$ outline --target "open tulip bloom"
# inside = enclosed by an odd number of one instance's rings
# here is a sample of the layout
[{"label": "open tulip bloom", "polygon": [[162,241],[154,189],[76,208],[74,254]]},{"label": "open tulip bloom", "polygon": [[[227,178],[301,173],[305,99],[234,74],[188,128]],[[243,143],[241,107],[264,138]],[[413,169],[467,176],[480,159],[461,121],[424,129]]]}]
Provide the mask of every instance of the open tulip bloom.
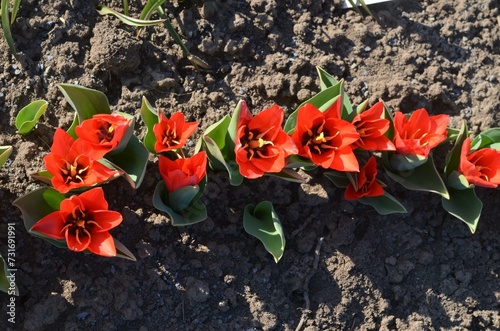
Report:
[{"label": "open tulip bloom", "polygon": [[282,126],[284,115],[283,109],[276,105],[264,110],[253,117],[248,111],[246,107],[242,108],[238,121],[235,145],[235,149],[236,161],[239,166],[239,170],[242,176],[251,179],[259,178],[266,173],[279,173],[285,166],[285,160],[287,156],[297,153],[297,148],[290,136],[283,131]]},{"label": "open tulip bloom", "polygon": [[373,197],[380,196],[384,194],[384,190],[382,186],[376,181],[377,169],[376,161],[375,157],[371,156],[369,160],[365,165],[359,172],[354,174],[356,178],[356,185],[351,182],[348,186],[346,190],[345,195],[346,200],[356,200],[363,197]]},{"label": "open tulip bloom", "polygon": [[109,169],[98,161],[105,153],[105,150],[95,150],[88,142],[78,139],[75,141],[67,132],[62,129],[58,128],[54,135],[54,140],[49,154],[44,157],[43,161],[48,172],[53,176],[51,182],[54,188],[61,193],[66,193],[73,189],[84,187],[90,187],[107,181],[119,175],[118,171]]},{"label": "open tulip bloom", "polygon": [[390,127],[390,120],[382,118],[384,110],[384,105],[382,101],[378,102],[369,109],[355,116],[351,123],[355,126],[360,138],[353,143],[353,148],[360,148],[369,151],[394,151],[396,148],[389,138],[385,136]]},{"label": "open tulip bloom", "polygon": [[470,152],[471,138],[466,138],[462,145],[459,166],[459,172],[464,175],[468,182],[471,184],[488,188],[496,188],[500,183],[500,151],[492,148],[483,148],[476,151]]},{"label": "open tulip bloom", "polygon": [[154,148],[157,153],[172,151],[182,148],[186,143],[187,139],[195,132],[198,126],[198,122],[185,122],[185,118],[183,114],[179,112],[174,113],[168,120],[162,112],[158,112],[158,123],[154,125],[153,130],[156,140]]},{"label": "open tulip bloom", "polygon": [[30,230],[56,240],[65,240],[68,248],[73,251],[78,252],[88,250],[96,254],[108,257],[116,256],[116,248],[113,238],[108,231],[117,226],[122,222],[122,215],[118,212],[108,210],[108,204],[104,197],[103,189],[99,188],[94,188],[79,195],[74,195],[69,198],[63,200],[60,205],[60,210],[52,212],[44,217],[34,224]]},{"label": "open tulip bloom", "polygon": [[447,136],[447,127],[449,120],[449,116],[443,114],[430,117],[426,110],[422,108],[415,111],[409,118],[404,114],[400,112],[396,112],[394,116],[394,143],[397,154],[409,154],[427,157],[431,149],[435,147],[445,140]]},{"label": "open tulip bloom", "polygon": [[353,124],[339,118],[341,103],[340,97],[332,106],[323,113],[312,104],[306,104],[298,110],[297,121],[292,137],[298,149],[298,155],[308,158],[316,165],[323,167],[341,171],[355,172],[359,171],[359,165],[351,146],[354,143],[358,140],[360,136]]},{"label": "open tulip bloom", "polygon": [[124,138],[133,121],[132,119],[127,119],[119,114],[113,113],[115,114],[96,114],[90,119],[85,120],[74,129],[79,139],[85,141],[95,150],[103,151],[105,154],[117,148],[120,144],[124,146],[127,142]]}]

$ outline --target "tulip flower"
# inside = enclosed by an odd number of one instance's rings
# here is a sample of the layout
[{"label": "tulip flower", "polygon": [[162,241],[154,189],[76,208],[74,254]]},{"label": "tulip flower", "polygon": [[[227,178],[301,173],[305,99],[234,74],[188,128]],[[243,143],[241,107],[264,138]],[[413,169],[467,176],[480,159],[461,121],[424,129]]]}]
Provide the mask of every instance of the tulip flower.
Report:
[{"label": "tulip flower", "polygon": [[357,147],[369,151],[380,151],[384,150],[389,151],[393,151],[396,149],[393,143],[384,135],[390,127],[390,121],[386,119],[381,118],[384,110],[384,106],[383,102],[378,102],[367,110],[357,115],[352,121],[352,122],[360,136],[358,140],[353,144],[353,148]]},{"label": "tulip flower", "polygon": [[85,120],[74,129],[79,139],[86,141],[94,149],[103,151],[106,153],[116,148],[124,137],[132,120],[115,113],[116,114],[96,114],[90,119]]},{"label": "tulip flower", "polygon": [[500,151],[492,148],[483,148],[470,153],[470,147],[471,139],[467,137],[464,141],[462,146],[459,167],[459,172],[463,174],[469,183],[479,186],[490,188],[496,188],[500,183]]},{"label": "tulip flower", "polygon": [[108,204],[104,197],[103,189],[99,188],[94,188],[79,195],[74,195],[69,198],[63,200],[60,205],[60,210],[51,213],[47,215],[34,224],[30,231],[34,231],[51,238],[58,240],[65,240],[69,249],[76,252],[88,250],[96,254],[108,257],[116,256],[116,250],[113,238],[108,231],[117,226],[122,222],[122,215],[118,212],[108,210]]},{"label": "tulip flower", "polygon": [[154,125],[153,130],[156,139],[155,150],[158,153],[166,152],[181,148],[185,145],[187,140],[196,130],[198,126],[198,122],[185,122],[185,118],[183,114],[179,112],[174,113],[168,120],[160,111],[158,117],[159,123]]},{"label": "tulip flower", "polygon": [[350,145],[358,140],[360,136],[354,125],[338,117],[341,102],[340,97],[332,106],[323,113],[311,104],[306,104],[298,110],[297,119],[297,123],[292,138],[297,146],[299,155],[310,159],[313,163],[326,169],[330,168],[341,171],[355,172],[359,171],[359,165]]},{"label": "tulip flower", "polygon": [[431,149],[438,145],[446,139],[449,116],[444,114],[433,116],[429,116],[426,110],[422,108],[414,112],[409,119],[402,112],[396,112],[394,118],[394,142],[397,154],[412,154],[427,157]]},{"label": "tulip flower", "polygon": [[283,109],[276,105],[262,111],[254,117],[247,110],[246,105],[243,106],[238,121],[235,145],[235,149],[236,161],[239,166],[239,170],[242,176],[251,179],[259,178],[266,173],[276,173],[281,171],[285,166],[285,158],[290,155],[297,153],[297,149],[290,136],[283,131],[282,124],[284,117],[284,113]]},{"label": "tulip flower", "polygon": [[198,184],[205,177],[206,173],[207,157],[206,152],[202,151],[189,158],[180,158],[173,161],[164,156],[160,156],[159,161],[159,170],[167,188],[170,193],[186,186],[193,186]]},{"label": "tulip flower", "polygon": [[376,159],[372,156],[365,165],[360,171],[361,172],[354,174],[357,178],[357,187],[354,186],[353,183],[349,183],[349,184],[345,192],[345,200],[356,200],[363,197],[373,197],[380,196],[384,194],[384,190],[381,185],[377,182],[376,178],[377,172]]},{"label": "tulip flower", "polygon": [[48,172],[52,174],[51,182],[54,188],[61,193],[66,193],[72,189],[92,186],[96,184],[104,182],[114,177],[119,175],[119,173],[106,167],[97,161],[105,152],[101,150],[99,151],[95,150],[85,141],[78,139],[76,141],[66,132],[62,129],[58,128],[54,135],[54,140],[49,154],[44,157],[43,161]]}]

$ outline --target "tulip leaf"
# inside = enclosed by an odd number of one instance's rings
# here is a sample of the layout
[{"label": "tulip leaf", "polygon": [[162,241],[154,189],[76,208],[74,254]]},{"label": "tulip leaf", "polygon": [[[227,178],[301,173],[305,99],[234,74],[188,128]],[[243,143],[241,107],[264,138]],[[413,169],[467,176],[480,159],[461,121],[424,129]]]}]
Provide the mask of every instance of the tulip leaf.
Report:
[{"label": "tulip leaf", "polygon": [[260,240],[264,245],[265,249],[273,256],[276,263],[280,260],[283,255],[286,242],[282,226],[278,217],[274,210],[272,203],[268,201],[263,201],[255,206],[250,204],[244,208],[243,225],[246,232]]},{"label": "tulip leaf", "polygon": [[122,151],[118,153],[108,153],[105,158],[114,168],[124,171],[125,178],[134,189],[138,188],[142,183],[146,170],[149,154],[148,150],[146,148],[139,140],[136,136],[132,135],[130,138],[128,143]]},{"label": "tulip leaf", "polygon": [[309,159],[304,158],[297,155],[291,155],[286,158],[286,163],[285,167],[291,169],[299,168],[303,168],[316,167],[313,162]]},{"label": "tulip leaf", "polygon": [[218,146],[214,140],[206,135],[202,137],[202,141],[203,149],[206,151],[210,166],[214,170],[225,170],[228,172],[230,184],[234,186],[239,186],[243,181],[243,177],[240,173],[238,164],[232,160],[226,160]]},{"label": "tulip leaf", "polygon": [[184,226],[194,224],[203,221],[207,218],[207,213],[206,206],[202,202],[198,201],[194,201],[185,209],[179,212],[174,210],[170,205],[169,200],[169,193],[164,182],[160,181],[157,185],[153,194],[153,206],[159,210],[167,213],[171,221],[174,226]]},{"label": "tulip leaf", "polygon": [[298,112],[300,108],[307,104],[311,104],[322,111],[326,111],[341,95],[342,87],[343,82],[340,82],[335,85],[331,86],[320,92],[311,98],[305,101],[300,105],[297,108],[287,119],[284,126],[284,131],[289,134],[292,134],[295,128],[297,120]]},{"label": "tulip leaf", "polygon": [[72,137],[77,138],[74,129],[79,123],[86,119],[90,119],[94,114],[111,114],[108,99],[102,92],[96,90],[73,84],[60,83],[58,86],[67,101],[76,112],[75,119],[68,132]]},{"label": "tulip leaf", "polygon": [[67,246],[64,240],[59,240],[53,239],[35,231],[30,231],[34,224],[47,215],[55,211],[59,210],[60,203],[64,200],[65,196],[54,189],[50,187],[43,187],[30,192],[14,201],[12,204],[19,208],[22,214],[24,226],[29,233],[35,236],[46,240],[59,248],[65,248]]},{"label": "tulip leaf", "polygon": [[441,198],[443,208],[449,213],[467,224],[473,234],[476,230],[481,213],[483,204],[480,199],[476,196],[475,191],[473,186],[469,187],[468,189],[456,190],[452,188],[449,189],[450,198],[448,199]]},{"label": "tulip leaf", "polygon": [[32,131],[37,121],[43,114],[47,110],[48,102],[44,100],[38,100],[32,102],[20,110],[15,119],[15,125],[17,130],[19,134],[27,134]]},{"label": "tulip leaf", "polygon": [[[211,138],[216,144],[219,150],[221,151],[225,158],[227,158],[226,152],[226,137],[228,134],[228,129],[231,122],[231,118],[227,115],[222,118],[222,119],[211,125],[205,130],[205,135]],[[233,151],[234,149],[234,141],[233,143]]]},{"label": "tulip leaf", "polygon": [[155,154],[156,152],[154,147],[156,142],[156,138],[154,134],[153,129],[154,125],[159,122],[158,118],[158,114],[157,110],[153,107],[145,97],[142,97],[142,103],[140,113],[143,121],[146,125],[146,130],[147,128],[146,134],[144,138],[144,144],[149,152]]},{"label": "tulip leaf", "polygon": [[427,162],[428,158],[424,156],[420,155],[412,154],[396,154],[394,153],[390,159],[390,167],[397,171],[410,171],[414,169]]},{"label": "tulip leaf", "polygon": [[335,171],[329,171],[324,173],[324,174],[336,187],[343,188],[347,188],[350,182],[350,181],[345,172]]},{"label": "tulip leaf", "polygon": [[[10,269],[1,254],[0,255],[0,291],[2,291],[11,295],[15,294],[14,295],[18,296],[19,292],[16,284],[15,283],[15,276],[11,276],[11,272],[8,270]],[[14,286],[15,287],[11,287],[11,280]]]},{"label": "tulip leaf", "polygon": [[49,172],[46,170],[29,175],[33,178],[33,179],[38,180],[49,185],[51,185],[51,180],[53,177],[53,175]]},{"label": "tulip leaf", "polygon": [[122,21],[124,23],[131,26],[138,27],[142,27],[156,25],[163,23],[165,20],[161,19],[157,20],[144,20],[133,18],[124,14],[118,12],[107,7],[102,5],[98,5],[97,8],[98,13],[102,15],[112,15],[116,17]]},{"label": "tulip leaf", "polygon": [[[342,97],[343,107],[342,114],[341,118],[347,121],[351,121],[356,115],[354,112],[353,107],[347,95],[344,90],[343,80],[339,81],[335,79],[335,78],[320,67],[316,67],[320,80],[320,87],[322,91],[328,88],[336,85],[341,83],[340,90]],[[364,102],[367,103],[367,101]]]},{"label": "tulip leaf", "polygon": [[4,165],[11,154],[13,150],[13,147],[11,146],[0,146],[0,168]]},{"label": "tulip leaf", "polygon": [[447,178],[447,183],[448,188],[452,188],[456,190],[463,190],[468,188],[471,186],[470,184],[463,174],[462,174],[457,171],[452,171],[450,175]]},{"label": "tulip leaf", "polygon": [[175,210],[180,212],[181,211],[188,208],[188,207],[196,196],[197,196],[200,190],[199,185],[193,186],[186,186],[178,189],[168,194],[168,201],[169,205]]},{"label": "tulip leaf", "polygon": [[226,141],[227,148],[232,152],[233,156],[237,137],[238,124],[240,116],[242,112],[248,113],[248,110],[246,102],[242,100],[240,100],[237,105],[234,111],[229,124],[227,131],[228,135]]},{"label": "tulip leaf", "polygon": [[116,250],[116,257],[118,257],[130,260],[135,262],[136,261],[137,261],[136,257],[119,241],[117,239],[113,238]]},{"label": "tulip leaf", "polygon": [[0,16],[1,20],[1,25],[3,30],[4,36],[9,47],[9,48],[14,56],[17,56],[15,45],[13,40],[10,27],[11,25],[11,21],[13,22],[15,19],[19,5],[19,1],[16,1],[15,5],[13,9],[12,15],[9,15],[10,1],[8,0],[1,0],[1,6],[0,10],[1,10]]},{"label": "tulip leaf", "polygon": [[[153,14],[157,11],[160,6],[164,4],[166,0],[149,0],[144,7],[139,18],[139,19],[144,20],[149,20]],[[139,34],[141,29],[140,25],[137,29],[137,33]]]},{"label": "tulip leaf", "polygon": [[494,148],[500,150],[498,147],[500,142],[500,128],[492,128],[485,131],[481,133],[477,136],[471,141],[471,151],[475,151],[484,148]]},{"label": "tulip leaf", "polygon": [[426,162],[415,168],[407,171],[396,171],[387,166],[387,162],[384,162],[384,166],[390,178],[391,178],[406,188],[411,190],[432,192],[440,195],[447,200],[449,197],[448,191],[434,164],[432,156],[430,154]]},{"label": "tulip leaf", "polygon": [[454,146],[453,147],[446,157],[445,174],[448,181],[451,174],[459,169],[460,159],[461,155],[461,151],[463,143],[466,138],[468,133],[466,123],[467,122],[463,121],[460,130],[457,135]]},{"label": "tulip leaf", "polygon": [[407,213],[407,211],[401,203],[394,197],[385,191],[384,194],[380,196],[372,197],[363,197],[357,200],[363,204],[372,206],[379,214],[384,215],[392,214],[397,213]]},{"label": "tulip leaf", "polygon": [[269,172],[265,173],[265,175],[275,177],[292,182],[299,183],[305,183],[306,180],[295,171],[292,169],[283,168],[280,172],[277,172],[273,173]]}]

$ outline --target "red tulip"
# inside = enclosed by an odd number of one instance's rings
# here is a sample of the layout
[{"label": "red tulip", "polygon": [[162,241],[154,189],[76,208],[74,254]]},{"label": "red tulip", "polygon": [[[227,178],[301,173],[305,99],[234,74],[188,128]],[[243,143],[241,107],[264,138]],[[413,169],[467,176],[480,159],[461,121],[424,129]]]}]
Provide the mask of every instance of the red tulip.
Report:
[{"label": "red tulip", "polygon": [[341,171],[355,172],[359,171],[359,165],[350,145],[358,140],[360,136],[354,125],[337,117],[340,112],[341,102],[340,98],[324,113],[311,104],[306,104],[298,110],[297,123],[292,137],[298,148],[298,154],[304,157],[311,159],[313,163],[326,169],[329,168]]},{"label": "red tulip", "polygon": [[449,116],[444,114],[433,116],[429,116],[425,109],[419,109],[414,112],[409,119],[402,112],[396,112],[394,118],[394,142],[397,154],[407,154],[420,155],[427,157],[431,149],[438,145],[446,139],[447,127],[449,120]]},{"label": "red tulip", "polygon": [[93,150],[91,146],[86,142],[79,139],[75,141],[69,134],[62,129],[58,128],[54,135],[54,140],[49,154],[45,156],[43,160],[47,171],[53,175],[51,181],[54,188],[61,193],[66,193],[72,189],[91,186],[104,182],[114,177],[119,175],[119,173],[106,167],[96,160],[101,158],[105,152],[103,151]]},{"label": "red tulip", "polygon": [[197,185],[205,177],[206,173],[207,157],[206,152],[202,151],[189,158],[180,158],[173,161],[164,156],[160,156],[159,161],[159,170],[167,188],[170,193],[175,191],[183,187]]},{"label": "red tulip", "polygon": [[345,199],[350,200],[356,200],[363,197],[373,197],[380,196],[384,194],[384,190],[381,185],[377,182],[376,178],[377,172],[376,159],[372,156],[365,165],[360,171],[361,172],[355,174],[357,177],[357,188],[351,182],[348,186],[345,192]]},{"label": "red tulip", "polygon": [[63,200],[60,205],[60,210],[51,213],[46,216],[33,225],[30,231],[35,231],[48,237],[59,240],[65,239],[69,249],[73,251],[80,252],[87,249],[96,254],[109,257],[116,256],[116,250],[113,238],[108,231],[117,226],[122,222],[122,215],[118,212],[108,210],[108,204],[104,197],[103,189],[99,188],[94,188],[79,195],[74,195],[69,198]]},{"label": "red tulip", "polygon": [[153,128],[153,131],[156,138],[155,149],[156,153],[166,152],[181,148],[185,145],[187,140],[196,130],[198,126],[198,122],[185,122],[185,118],[183,114],[179,112],[174,113],[168,120],[160,111],[158,117],[159,123],[155,124]]},{"label": "red tulip", "polygon": [[254,117],[249,113],[245,103],[243,103],[238,121],[238,125],[235,144],[236,161],[238,164],[241,175],[247,178],[252,179],[258,178],[269,172],[273,173],[280,172],[285,166],[285,158],[289,155],[297,153],[297,149],[290,136],[283,131],[282,126],[284,115],[283,109],[276,105],[262,111]]},{"label": "red tulip", "polygon": [[500,151],[492,148],[483,148],[471,153],[470,152],[470,146],[471,138],[466,138],[462,146],[459,167],[459,172],[463,174],[469,183],[479,186],[490,188],[496,188],[500,183]]},{"label": "red tulip", "polygon": [[367,110],[357,115],[352,122],[360,136],[358,140],[353,144],[353,148],[358,147],[365,150],[372,151],[383,151],[381,150],[393,151],[396,149],[393,143],[384,135],[390,127],[390,121],[386,119],[381,118],[384,110],[384,106],[383,102],[378,102]]},{"label": "red tulip", "polygon": [[90,119],[85,120],[74,129],[79,139],[86,141],[94,150],[101,150],[106,153],[117,147],[126,133],[132,120],[115,113],[116,114],[96,114]]}]

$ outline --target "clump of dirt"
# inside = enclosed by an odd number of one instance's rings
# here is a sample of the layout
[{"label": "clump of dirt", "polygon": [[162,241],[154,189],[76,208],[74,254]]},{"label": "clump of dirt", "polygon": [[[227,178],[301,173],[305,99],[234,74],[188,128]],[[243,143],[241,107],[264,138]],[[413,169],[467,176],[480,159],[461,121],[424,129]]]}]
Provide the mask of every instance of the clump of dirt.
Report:
[{"label": "clump of dirt", "polygon": [[[182,111],[188,120],[200,122],[199,132],[232,111],[240,99],[246,100],[253,114],[277,103],[289,114],[303,101],[319,91],[316,65],[344,81],[352,103],[385,101],[388,106],[407,112],[423,107],[433,114],[448,113],[455,128],[465,119],[474,133],[499,125],[500,29],[498,0],[455,0],[393,1],[370,6],[378,20],[341,9],[332,1],[212,0],[180,10],[170,3],[166,8],[190,51],[210,64],[210,70],[195,70],[162,26],[146,28],[141,35],[112,16],[99,16],[95,9],[99,1],[24,0],[12,30],[20,58],[13,59],[3,38],[0,44],[0,145],[14,145],[11,161],[0,170],[0,216],[0,251],[6,253],[7,223],[16,223],[16,280],[21,294],[16,299],[16,325],[10,324],[4,312],[0,325],[28,330],[56,329],[207,330],[294,330],[300,323],[303,330],[373,330],[500,329],[500,289],[499,192],[477,189],[485,205],[478,229],[473,236],[466,225],[441,210],[438,195],[406,191],[392,182],[388,189],[403,202],[409,214],[382,217],[369,207],[343,200],[343,194],[316,171],[301,185],[266,177],[232,188],[226,174],[210,172],[204,200],[210,215],[205,222],[177,229],[150,203],[153,190],[160,178],[153,157],[143,184],[136,192],[120,179],[104,188],[112,209],[123,212],[124,223],[111,232],[139,258],[137,262],[71,253],[27,234],[19,211],[10,205],[15,199],[39,186],[29,175],[44,168],[42,158],[49,150],[55,128],[69,128],[74,113],[57,89],[57,83],[76,83],[105,92],[113,109],[133,114],[138,118],[137,132],[144,134],[138,114],[143,96],[167,113]],[[247,236],[242,227],[242,207],[263,200],[272,201],[285,229],[288,244],[282,260],[276,264],[257,239]],[[35,99],[46,99],[50,106],[34,131],[26,136],[16,135],[13,119],[20,109]],[[123,2],[112,0],[105,4],[119,11]],[[131,15],[138,16],[141,8],[131,2]],[[1,306],[5,308],[10,297],[0,294]]]}]

